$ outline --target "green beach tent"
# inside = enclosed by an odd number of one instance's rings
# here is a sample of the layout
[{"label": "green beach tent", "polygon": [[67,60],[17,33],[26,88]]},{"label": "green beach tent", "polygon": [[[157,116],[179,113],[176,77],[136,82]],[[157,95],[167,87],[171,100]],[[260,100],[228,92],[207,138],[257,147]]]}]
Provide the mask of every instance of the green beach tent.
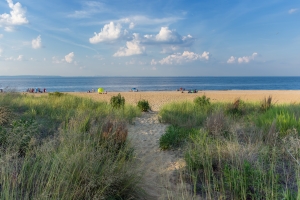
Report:
[{"label": "green beach tent", "polygon": [[98,93],[101,94],[99,93],[104,93],[104,89],[102,88],[98,88]]}]

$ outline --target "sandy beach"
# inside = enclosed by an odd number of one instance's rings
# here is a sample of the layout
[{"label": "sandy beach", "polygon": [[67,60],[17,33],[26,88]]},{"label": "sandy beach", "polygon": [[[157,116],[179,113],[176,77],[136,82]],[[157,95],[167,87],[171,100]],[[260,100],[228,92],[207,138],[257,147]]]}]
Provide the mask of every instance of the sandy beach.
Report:
[{"label": "sandy beach", "polygon": [[205,95],[210,98],[212,102],[232,102],[238,98],[248,102],[258,102],[262,101],[266,97],[271,96],[273,103],[280,104],[300,103],[300,90],[231,90],[229,91],[200,91],[197,93],[187,93],[187,90],[183,93],[176,91],[166,91],[144,92],[109,92],[106,94],[91,93],[81,92],[70,92],[70,94],[82,97],[90,98],[96,100],[105,101],[109,101],[111,97],[116,95],[119,93],[126,99],[126,103],[135,104],[140,100],[144,99],[148,101],[153,111],[158,111],[164,104],[176,101],[192,101],[195,97]]}]

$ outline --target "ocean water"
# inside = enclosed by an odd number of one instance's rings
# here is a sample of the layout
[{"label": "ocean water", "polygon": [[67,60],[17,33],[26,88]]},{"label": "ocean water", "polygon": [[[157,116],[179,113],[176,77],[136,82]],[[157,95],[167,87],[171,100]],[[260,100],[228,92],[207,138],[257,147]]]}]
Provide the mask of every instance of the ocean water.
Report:
[{"label": "ocean water", "polygon": [[82,92],[102,87],[107,91],[128,91],[132,88],[137,88],[141,91],[173,91],[181,88],[203,90],[300,90],[300,77],[70,77],[30,76],[0,76],[0,89],[21,91],[25,91],[29,88],[46,88],[48,92],[52,92],[56,91],[63,92]]}]

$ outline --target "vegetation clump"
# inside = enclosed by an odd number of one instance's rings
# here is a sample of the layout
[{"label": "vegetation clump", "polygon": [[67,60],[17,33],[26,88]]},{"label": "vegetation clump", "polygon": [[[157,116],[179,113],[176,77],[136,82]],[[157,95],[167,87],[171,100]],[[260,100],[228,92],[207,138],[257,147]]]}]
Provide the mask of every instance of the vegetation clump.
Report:
[{"label": "vegetation clump", "polygon": [[194,103],[197,105],[202,106],[208,106],[212,103],[210,103],[210,98],[208,98],[204,95],[200,96],[202,97],[197,97],[194,99]]},{"label": "vegetation clump", "polygon": [[[139,185],[142,176],[136,169],[136,163],[131,145],[126,142],[127,132],[126,123],[136,116],[141,112],[134,106],[124,106],[123,111],[112,110],[110,105],[104,102],[98,102],[69,95],[64,95],[54,99],[52,95],[37,97],[26,95],[16,95],[8,93],[0,96],[0,102],[9,107],[11,112],[15,115],[14,119],[10,119],[8,124],[0,126],[0,156],[1,160],[0,183],[0,199],[128,199],[143,199],[143,191]],[[106,123],[113,122],[113,128],[104,129]],[[105,130],[108,130],[110,136],[105,137]]]},{"label": "vegetation clump", "polygon": [[194,129],[188,129],[175,126],[172,125],[168,127],[166,132],[162,135],[159,141],[160,148],[163,150],[175,148],[177,148],[181,146],[187,141],[188,141],[191,136],[197,134],[197,131]]},{"label": "vegetation clump", "polygon": [[[159,141],[162,149],[174,149],[183,147],[184,151],[186,166],[181,173],[186,175],[181,180],[187,182],[191,185],[194,198],[215,199],[299,199],[300,195],[298,188],[300,179],[298,175],[299,171],[299,162],[300,158],[299,149],[300,141],[299,137],[300,129],[300,105],[295,104],[291,105],[272,105],[270,97],[265,99],[263,104],[259,103],[246,103],[240,99],[235,100],[232,104],[211,103],[209,111],[202,106],[195,106],[187,102],[177,103],[173,103],[166,105],[160,110],[159,114],[161,122],[167,122],[171,124]],[[196,130],[194,134],[188,134],[191,129]]]},{"label": "vegetation clump", "polygon": [[139,100],[137,105],[139,109],[143,112],[146,112],[150,110],[151,109],[148,101],[146,100]]},{"label": "vegetation clump", "polygon": [[245,102],[240,99],[236,99],[233,103],[228,105],[226,110],[228,114],[235,115],[240,115],[240,116],[244,114],[245,114],[246,109],[245,106],[246,108]]},{"label": "vegetation clump", "polygon": [[49,96],[58,97],[60,97],[64,95],[64,93],[63,93],[56,91],[52,93],[48,93]]},{"label": "vegetation clump", "polygon": [[124,108],[125,102],[125,98],[121,96],[120,92],[117,96],[112,96],[110,100],[110,103],[113,108],[117,109]]},{"label": "vegetation clump", "polygon": [[2,106],[0,106],[0,126],[3,125],[8,124],[8,123],[11,119],[13,115],[12,114],[11,110],[9,108]]},{"label": "vegetation clump", "polygon": [[261,109],[264,113],[265,112],[271,108],[272,104],[272,98],[270,95],[268,98],[264,98],[261,104]]}]

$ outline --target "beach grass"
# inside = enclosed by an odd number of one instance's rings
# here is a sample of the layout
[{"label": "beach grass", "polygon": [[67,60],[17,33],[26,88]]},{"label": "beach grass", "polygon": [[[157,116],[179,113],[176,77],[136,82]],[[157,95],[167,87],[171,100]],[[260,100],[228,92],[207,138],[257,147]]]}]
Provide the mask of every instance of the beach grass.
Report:
[{"label": "beach grass", "polygon": [[[280,105],[273,105],[269,97],[263,101],[254,103],[248,103],[238,99],[230,103],[203,103],[206,98],[195,99],[194,103],[190,102],[173,103],[163,106],[159,113],[160,121],[172,124],[161,138],[161,148],[165,150],[169,147],[176,148],[181,144],[180,148],[184,150],[186,166],[182,173],[186,175],[180,180],[189,183],[194,198],[207,199],[300,199],[299,189],[300,151],[299,118],[300,104]],[[187,132],[192,129],[196,130],[196,133],[180,138],[181,132]],[[178,126],[178,130],[171,131]]]},{"label": "beach grass", "polygon": [[[123,109],[113,109],[111,105],[105,102],[98,102],[65,94],[57,94],[38,97],[13,93],[0,94],[1,108],[4,114],[0,116],[2,120],[0,127],[0,160],[1,164],[0,175],[0,199],[143,199],[145,195],[142,188],[138,186],[141,180],[141,174],[138,170],[134,156],[134,149],[126,139],[128,130],[125,125],[141,113],[137,107],[125,105]],[[104,128],[106,122],[111,120],[112,126],[109,132],[104,135]]]}]

